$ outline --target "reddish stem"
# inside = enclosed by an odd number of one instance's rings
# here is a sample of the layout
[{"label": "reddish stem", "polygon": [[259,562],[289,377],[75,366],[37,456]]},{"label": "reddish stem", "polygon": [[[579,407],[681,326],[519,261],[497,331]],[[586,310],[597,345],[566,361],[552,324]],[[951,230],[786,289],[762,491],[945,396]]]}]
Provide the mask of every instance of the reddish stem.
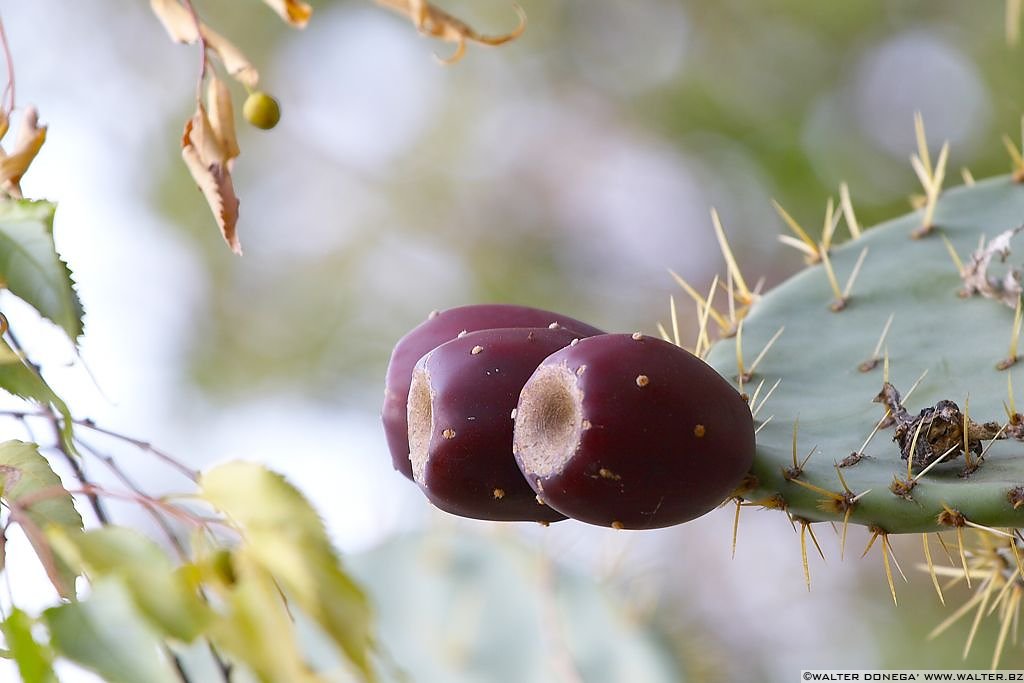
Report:
[{"label": "reddish stem", "polygon": [[180,0],[189,13],[195,25],[197,38],[197,42],[200,48],[201,55],[198,81],[196,93],[197,103],[201,103],[202,99],[202,88],[208,66],[208,48],[205,36],[203,30],[203,25],[191,0]]}]

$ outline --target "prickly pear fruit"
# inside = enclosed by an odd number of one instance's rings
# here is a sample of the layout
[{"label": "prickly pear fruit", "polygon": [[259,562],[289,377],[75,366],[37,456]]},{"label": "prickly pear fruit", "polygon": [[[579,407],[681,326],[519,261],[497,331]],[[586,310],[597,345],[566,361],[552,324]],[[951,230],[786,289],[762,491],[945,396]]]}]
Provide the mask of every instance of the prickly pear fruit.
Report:
[{"label": "prickly pear fruit", "polygon": [[394,468],[411,480],[413,476],[409,456],[407,404],[413,367],[422,356],[444,342],[454,339],[463,331],[471,332],[493,328],[562,326],[580,337],[603,333],[598,329],[582,322],[554,312],[522,306],[497,304],[482,304],[465,306],[432,313],[428,319],[404,336],[393,349],[386,376],[385,399],[382,411],[382,420]]},{"label": "prickly pear fruit", "polygon": [[513,414],[521,389],[538,365],[548,356],[579,338],[573,332],[560,328],[509,328],[472,332],[441,345],[423,356],[413,370],[408,406],[410,457],[414,478],[431,501],[442,510],[465,517],[503,521],[530,521],[551,522],[565,517],[539,502],[519,469],[512,453]]},{"label": "prickly pear fruit", "polygon": [[637,333],[593,336],[552,354],[537,369],[521,391],[514,428],[514,451],[518,464],[540,498],[557,511],[584,522],[616,528],[644,529],[670,526],[694,519],[720,504],[741,481],[751,465],[755,448],[753,421],[748,405],[726,380],[699,359],[675,345]]}]

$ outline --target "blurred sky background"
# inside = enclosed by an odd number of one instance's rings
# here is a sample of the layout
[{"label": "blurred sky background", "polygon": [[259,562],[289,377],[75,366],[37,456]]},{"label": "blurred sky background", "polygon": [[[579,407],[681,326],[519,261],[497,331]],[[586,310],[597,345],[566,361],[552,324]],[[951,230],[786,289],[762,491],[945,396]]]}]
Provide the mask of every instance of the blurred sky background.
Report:
[{"label": "blurred sky background", "polygon": [[[811,557],[814,592],[804,589],[797,536],[781,514],[745,511],[736,560],[730,560],[731,508],[681,527],[655,532],[617,532],[566,522],[544,529],[456,521],[431,510],[416,488],[392,470],[377,417],[391,344],[434,309],[475,302],[511,302],[555,309],[610,330],[650,332],[668,317],[668,296],[677,295],[690,344],[696,333],[692,308],[668,274],[670,267],[704,289],[722,266],[707,211],[717,206],[744,270],[773,284],[801,266],[799,254],[776,243],[783,226],[769,203],[775,197],[805,226],[819,231],[826,201],[847,180],[861,222],[869,225],[909,209],[907,196],[918,189],[907,158],[914,148],[912,114],[922,111],[933,149],[952,143],[947,184],[958,184],[965,165],[979,178],[1009,170],[1000,134],[1018,135],[1024,100],[1022,49],[1004,42],[1004,3],[949,0],[822,2],[811,0],[521,0],[531,22],[523,39],[499,49],[474,48],[458,66],[441,68],[431,56],[452,48],[419,37],[410,24],[365,0],[319,1],[307,30],[291,31],[257,1],[194,0],[206,20],[237,43],[262,70],[262,86],[282,102],[283,122],[269,133],[239,124],[242,152],[235,167],[244,258],[231,255],[179,157],[180,130],[192,111],[198,50],[172,44],[143,0],[33,0],[0,6],[14,56],[19,107],[35,103],[49,129],[47,144],[23,183],[25,195],[57,201],[56,242],[74,273],[87,315],[82,355],[103,391],[97,391],[58,334],[6,296],[0,302],[76,415],[151,441],[196,466],[233,458],[260,460],[286,474],[316,502],[343,553],[358,553],[399,532],[453,526],[482,534],[511,534],[615,587],[631,605],[660,624],[692,680],[794,681],[799,668],[957,667],[966,625],[929,643],[924,637],[943,614],[926,576],[917,569],[919,539],[895,543],[912,583],[898,586],[902,606],[892,608],[879,556],[838,558],[838,543],[826,526],[819,534],[830,560]],[[442,5],[484,32],[501,33],[516,22],[508,0],[449,1]],[[152,491],[187,491],[187,483],[135,451],[99,439]],[[37,610],[53,599],[34,577],[38,567],[15,561],[9,572],[21,606]],[[998,624],[989,619],[965,668],[987,668]],[[1024,669],[1022,649],[1012,648],[1002,665]],[[0,421],[5,438],[25,438],[20,425]],[[27,552],[23,539],[11,538],[8,555]],[[114,505],[122,520],[138,513]],[[851,549],[867,540],[851,532]]]}]

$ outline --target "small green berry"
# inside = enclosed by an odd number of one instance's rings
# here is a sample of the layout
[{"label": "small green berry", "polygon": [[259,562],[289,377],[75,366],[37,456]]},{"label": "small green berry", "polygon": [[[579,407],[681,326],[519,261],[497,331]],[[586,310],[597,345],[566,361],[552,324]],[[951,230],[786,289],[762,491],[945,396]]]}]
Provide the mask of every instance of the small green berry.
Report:
[{"label": "small green berry", "polygon": [[250,93],[243,105],[243,116],[250,124],[258,128],[266,130],[274,128],[280,120],[280,106],[274,98],[262,91],[255,91]]}]

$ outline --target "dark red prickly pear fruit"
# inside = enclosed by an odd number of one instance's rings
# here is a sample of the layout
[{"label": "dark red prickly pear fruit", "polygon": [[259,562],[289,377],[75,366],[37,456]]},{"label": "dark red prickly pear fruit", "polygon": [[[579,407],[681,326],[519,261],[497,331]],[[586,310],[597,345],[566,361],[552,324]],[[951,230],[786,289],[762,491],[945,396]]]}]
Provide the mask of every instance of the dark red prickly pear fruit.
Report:
[{"label": "dark red prickly pear fruit", "polygon": [[594,336],[558,351],[544,360],[524,386],[518,403],[514,432],[514,449],[517,461],[532,487],[549,506],[570,517],[596,525],[638,529],[666,527],[694,519],[720,504],[739,484],[751,466],[755,448],[753,419],[746,401],[706,363],[673,344],[637,333]]},{"label": "dark red prickly pear fruit", "polygon": [[519,469],[512,452],[513,413],[522,387],[545,357],[577,340],[575,333],[559,328],[509,328],[473,332],[439,346],[420,359],[413,370],[408,405],[410,460],[415,481],[438,508],[460,516],[501,521],[558,521],[565,517],[541,503]]},{"label": "dark red prickly pear fruit", "polygon": [[579,337],[591,336],[602,331],[578,320],[553,312],[522,306],[499,304],[481,304],[459,307],[432,313],[428,319],[404,336],[394,347],[386,374],[385,399],[382,411],[382,420],[394,467],[409,479],[413,479],[409,457],[407,414],[407,401],[413,367],[422,356],[439,345],[455,338],[463,331],[472,332],[487,329],[517,327],[545,327],[556,324],[574,332]]}]

